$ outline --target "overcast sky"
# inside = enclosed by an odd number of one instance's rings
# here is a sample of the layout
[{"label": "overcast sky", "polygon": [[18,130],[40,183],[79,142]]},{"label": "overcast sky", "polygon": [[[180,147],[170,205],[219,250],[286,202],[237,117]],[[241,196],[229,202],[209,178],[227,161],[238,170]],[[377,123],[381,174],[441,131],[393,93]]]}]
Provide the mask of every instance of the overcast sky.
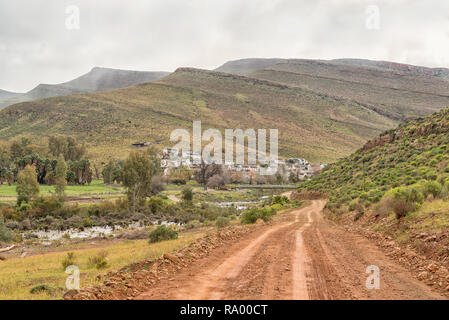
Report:
[{"label": "overcast sky", "polygon": [[[13,0],[0,0],[0,88],[12,91],[27,91],[40,83],[59,83],[67,81],[87,72],[94,66],[139,70],[172,71],[181,66],[189,66],[209,69],[214,68],[229,60],[252,57],[311,58],[329,59],[334,58],[363,58],[394,61],[420,65],[449,67],[449,0],[396,0],[392,1],[358,0],[105,0]],[[79,30],[77,23],[77,7],[79,11]]]}]

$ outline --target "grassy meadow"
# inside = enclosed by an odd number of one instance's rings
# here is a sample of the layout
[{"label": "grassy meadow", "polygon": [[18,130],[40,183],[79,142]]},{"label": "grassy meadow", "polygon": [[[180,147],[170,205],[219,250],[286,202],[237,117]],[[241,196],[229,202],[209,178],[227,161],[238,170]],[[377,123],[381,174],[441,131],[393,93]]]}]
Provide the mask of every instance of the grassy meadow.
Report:
[{"label": "grassy meadow", "polygon": [[[79,196],[103,195],[112,194],[116,194],[121,193],[125,190],[122,186],[110,185],[104,185],[102,180],[93,180],[91,184],[82,186],[78,185],[67,185],[66,189],[66,193],[68,197]],[[15,197],[17,196],[15,184],[10,186],[4,184],[0,186],[0,202],[2,197]],[[44,185],[40,185],[40,191],[41,195],[50,196],[54,191],[54,186]]]},{"label": "grassy meadow", "polygon": [[[23,258],[15,258],[0,262],[0,299],[61,299],[65,289],[65,282],[68,276],[61,265],[68,252],[75,252],[75,263],[80,269],[80,282],[81,288],[97,283],[96,277],[100,274],[104,274],[112,270],[117,270],[134,262],[155,259],[166,253],[172,252],[185,246],[204,235],[202,232],[189,232],[180,234],[178,239],[149,244],[147,240],[130,240],[94,248],[87,248],[79,249],[69,247],[62,251],[40,254]],[[107,252],[107,258],[108,264],[106,268],[99,270],[89,264],[89,258],[97,255],[102,252]],[[32,294],[30,290],[34,287],[44,284],[50,286],[52,290]]]}]

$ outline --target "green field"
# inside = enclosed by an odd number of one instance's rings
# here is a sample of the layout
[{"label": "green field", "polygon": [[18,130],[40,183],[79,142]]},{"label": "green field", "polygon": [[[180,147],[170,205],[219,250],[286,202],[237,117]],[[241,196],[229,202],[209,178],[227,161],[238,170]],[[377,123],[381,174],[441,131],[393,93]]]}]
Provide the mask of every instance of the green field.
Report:
[{"label": "green field", "polygon": [[[66,192],[67,196],[84,196],[101,195],[116,194],[121,193],[124,191],[123,187],[114,185],[104,185],[102,180],[93,180],[91,184],[82,186],[76,185],[68,185],[66,188]],[[16,189],[15,185],[7,186],[9,185],[0,185],[0,201],[2,197],[17,197]],[[51,195],[54,191],[54,186],[40,185],[40,191],[41,195]]]}]

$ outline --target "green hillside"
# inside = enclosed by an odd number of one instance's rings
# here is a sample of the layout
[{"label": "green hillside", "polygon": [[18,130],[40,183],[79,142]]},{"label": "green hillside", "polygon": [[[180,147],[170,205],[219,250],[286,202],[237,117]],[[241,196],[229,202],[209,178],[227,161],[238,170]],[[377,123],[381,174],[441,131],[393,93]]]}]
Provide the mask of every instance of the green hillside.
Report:
[{"label": "green hillside", "polygon": [[[349,211],[358,210],[361,214],[367,209],[378,213],[385,210],[396,213],[399,218],[419,209],[426,199],[430,201],[437,199],[445,200],[449,194],[449,107],[425,118],[414,119],[402,124],[396,129],[385,132],[377,138],[370,141],[363,147],[348,157],[338,161],[318,176],[300,186],[300,191],[305,192],[316,191],[329,196],[328,208],[335,213],[344,213]],[[449,228],[449,219],[445,222]]]},{"label": "green hillside", "polygon": [[191,128],[193,120],[201,120],[204,128],[279,128],[280,155],[302,157],[315,161],[328,163],[348,154],[379,133],[395,126],[395,122],[357,103],[275,83],[230,74],[187,68],[182,68],[159,81],[107,92],[55,97],[13,105],[0,112],[0,139],[10,139],[20,136],[27,136],[34,140],[41,140],[52,133],[76,136],[88,144],[90,155],[93,159],[106,159],[110,157],[124,157],[129,152],[131,143],[138,141],[161,141],[161,145],[169,146],[170,131],[176,128]]}]

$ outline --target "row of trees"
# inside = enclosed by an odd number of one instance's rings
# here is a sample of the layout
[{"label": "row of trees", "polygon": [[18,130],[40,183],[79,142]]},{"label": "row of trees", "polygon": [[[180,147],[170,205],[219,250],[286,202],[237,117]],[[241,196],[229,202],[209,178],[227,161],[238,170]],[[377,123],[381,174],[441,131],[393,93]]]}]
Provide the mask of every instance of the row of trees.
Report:
[{"label": "row of trees", "polygon": [[[28,204],[39,196],[40,190],[40,185],[38,181],[38,176],[36,168],[32,165],[27,165],[24,169],[20,171],[18,175],[17,180],[16,190],[18,195],[17,204],[19,208],[24,204]],[[55,184],[55,191],[56,195],[61,202],[65,200],[65,192],[67,181],[67,166],[62,155],[58,159],[54,174]]]},{"label": "row of trees", "polygon": [[85,154],[85,146],[77,142],[74,138],[68,137],[49,137],[48,149],[31,144],[29,140],[24,138],[19,141],[14,141],[8,146],[0,146],[0,184],[7,183],[11,185],[18,177],[19,172],[23,170],[28,166],[33,166],[36,171],[36,176],[38,184],[47,184],[51,185],[56,183],[56,168],[59,161],[57,158],[60,156],[66,162],[67,169],[66,178],[69,183],[76,184],[85,184],[91,182],[93,176],[89,159],[81,159]]}]

